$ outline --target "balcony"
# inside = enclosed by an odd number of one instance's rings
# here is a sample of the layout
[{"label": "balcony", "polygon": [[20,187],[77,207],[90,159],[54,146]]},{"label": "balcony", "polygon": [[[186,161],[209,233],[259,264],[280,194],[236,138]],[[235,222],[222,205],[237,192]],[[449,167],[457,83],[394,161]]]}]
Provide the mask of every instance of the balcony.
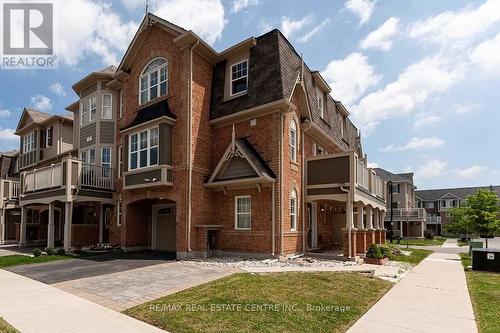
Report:
[{"label": "balcony", "polygon": [[[407,219],[411,221],[426,221],[427,217],[425,208],[395,208],[397,209],[392,209],[393,219],[395,221],[402,221],[400,220],[406,221]],[[386,221],[390,221],[391,210],[390,210],[386,213],[386,217],[385,219]]]},{"label": "balcony", "polygon": [[376,173],[373,169],[366,167],[362,160],[360,160],[355,152],[345,152],[347,153],[332,154],[308,158],[306,161],[307,187],[308,200],[323,200],[327,199],[345,201],[346,190],[351,190],[353,195],[353,202],[360,202],[385,211],[386,207],[386,188],[385,183]]},{"label": "balcony", "polygon": [[427,216],[426,222],[430,224],[441,224],[441,216]]},{"label": "balcony", "polygon": [[0,197],[1,199],[0,208],[4,208],[10,206],[6,208],[12,208],[17,205],[20,193],[20,182],[12,180],[6,180],[2,179],[0,182]]},{"label": "balcony", "polygon": [[95,165],[86,164],[76,159],[68,159],[68,160],[45,167],[28,171],[22,173],[21,177],[22,181],[22,194],[51,190],[66,189],[68,184],[72,189],[80,188],[102,190],[109,191],[113,191],[113,175],[112,168]]},{"label": "balcony", "polygon": [[20,154],[18,159],[19,163],[19,169],[21,170],[33,165],[37,163],[41,160],[43,159],[43,150],[41,149],[36,149]]}]

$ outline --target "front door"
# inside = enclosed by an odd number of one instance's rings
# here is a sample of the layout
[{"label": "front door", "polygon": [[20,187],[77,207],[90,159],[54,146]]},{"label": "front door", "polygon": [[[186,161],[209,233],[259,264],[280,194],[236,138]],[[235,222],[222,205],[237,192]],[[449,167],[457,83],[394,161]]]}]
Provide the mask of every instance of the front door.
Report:
[{"label": "front door", "polygon": [[152,249],[161,251],[176,252],[176,224],[175,205],[159,205],[153,207],[153,222],[152,245]]}]

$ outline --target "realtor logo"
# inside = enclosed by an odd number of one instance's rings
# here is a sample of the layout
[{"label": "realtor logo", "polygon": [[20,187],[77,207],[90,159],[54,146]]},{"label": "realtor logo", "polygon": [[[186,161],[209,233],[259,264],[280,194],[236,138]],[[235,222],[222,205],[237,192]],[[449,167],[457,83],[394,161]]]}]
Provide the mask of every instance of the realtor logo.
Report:
[{"label": "realtor logo", "polygon": [[53,4],[49,3],[3,3],[3,54],[1,63],[1,67],[5,69],[13,69],[54,68],[55,56],[53,56]]}]

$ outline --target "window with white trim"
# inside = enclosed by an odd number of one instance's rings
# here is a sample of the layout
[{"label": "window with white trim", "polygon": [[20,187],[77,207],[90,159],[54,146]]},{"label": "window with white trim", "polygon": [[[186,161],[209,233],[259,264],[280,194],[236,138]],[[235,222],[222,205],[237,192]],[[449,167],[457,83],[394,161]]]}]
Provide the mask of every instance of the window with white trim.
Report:
[{"label": "window with white trim", "polygon": [[51,126],[47,128],[46,127],[45,132],[46,137],[45,140],[46,148],[51,147],[53,144],[53,126]]},{"label": "window with white trim", "polygon": [[123,147],[121,144],[118,149],[118,173],[117,171],[118,178],[120,178],[122,177],[123,163]]},{"label": "window with white trim", "polygon": [[290,159],[293,163],[297,161],[297,125],[295,121],[296,120],[292,120],[290,126]]},{"label": "window with white trim", "polygon": [[139,91],[140,101],[141,105],[146,103],[158,97],[162,96],[167,95],[168,91],[168,62],[163,58],[157,58],[150,62],[143,71],[140,77]]},{"label": "window with white trim", "polygon": [[297,227],[297,194],[295,190],[296,189],[292,189],[290,196],[290,227],[292,231],[295,231]]},{"label": "window with white trim", "polygon": [[26,153],[31,151],[35,149],[35,131],[34,131],[29,134],[23,137],[23,153]]},{"label": "window with white trim", "polygon": [[112,119],[112,95],[110,94],[103,94],[102,97],[102,119]]},{"label": "window with white trim", "polygon": [[317,90],[317,100],[319,113],[321,118],[324,119],[324,94],[322,90],[318,89]]},{"label": "window with white trim", "polygon": [[120,105],[119,112],[119,116],[120,118],[123,117],[124,111],[124,94],[122,89],[120,92],[120,102],[119,100]]},{"label": "window with white trim", "polygon": [[95,120],[96,112],[96,98],[97,97],[93,96],[87,98],[82,101],[80,106],[81,124],[82,126],[87,124]]},{"label": "window with white trim", "polygon": [[93,148],[83,151],[81,151],[80,156],[81,161],[84,163],[92,165],[95,165],[95,149]]},{"label": "window with white trim", "polygon": [[129,170],[138,169],[159,164],[158,163],[159,130],[158,126],[141,132],[130,135],[129,142]]},{"label": "window with white trim", "polygon": [[341,127],[340,125],[341,131],[341,137],[344,138],[345,138],[346,130],[346,117],[344,115],[340,115],[340,119]]},{"label": "window with white trim", "polygon": [[102,147],[101,154],[101,164],[103,169],[102,170],[102,176],[105,178],[110,178],[111,176],[111,148],[109,147]]},{"label": "window with white trim", "polygon": [[241,94],[247,91],[248,85],[248,60],[245,60],[238,63],[231,65],[231,85],[230,87],[231,91],[231,95]]},{"label": "window with white trim", "polygon": [[247,230],[251,228],[251,196],[236,196],[235,199],[235,229],[240,229]]}]

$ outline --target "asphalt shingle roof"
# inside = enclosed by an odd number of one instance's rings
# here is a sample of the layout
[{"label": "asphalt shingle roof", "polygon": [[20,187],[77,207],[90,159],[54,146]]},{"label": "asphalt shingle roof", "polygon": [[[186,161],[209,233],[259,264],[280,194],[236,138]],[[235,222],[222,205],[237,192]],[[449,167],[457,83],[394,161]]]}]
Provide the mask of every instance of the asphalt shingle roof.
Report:
[{"label": "asphalt shingle roof", "polygon": [[391,172],[381,168],[374,168],[376,174],[380,177],[385,181],[400,182],[408,182],[413,183],[413,173],[403,173],[395,174]]},{"label": "asphalt shingle roof", "polygon": [[500,197],[500,186],[481,186],[479,187],[474,187],[452,188],[442,189],[420,190],[414,192],[416,196],[424,201],[436,201],[446,196],[452,198],[446,194],[451,194],[460,199],[465,199],[469,195],[475,194],[479,189],[484,189],[488,190],[491,189],[497,193]]}]

